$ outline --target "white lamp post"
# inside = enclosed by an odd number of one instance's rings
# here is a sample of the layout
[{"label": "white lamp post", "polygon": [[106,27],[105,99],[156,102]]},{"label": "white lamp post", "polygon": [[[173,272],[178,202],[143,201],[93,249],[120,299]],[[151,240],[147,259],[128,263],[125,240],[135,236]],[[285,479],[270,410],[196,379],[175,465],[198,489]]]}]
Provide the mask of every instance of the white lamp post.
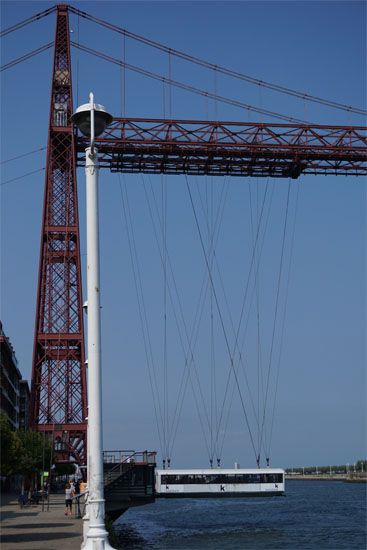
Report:
[{"label": "white lamp post", "polygon": [[88,507],[89,524],[83,548],[87,550],[105,550],[112,549],[108,542],[108,536],[105,525],[104,477],[103,466],[102,419],[100,320],[99,250],[98,191],[98,167],[97,150],[94,146],[94,137],[101,134],[105,128],[112,120],[112,116],[106,112],[103,106],[94,103],[94,95],[90,93],[90,102],[79,107],[73,115],[72,119],[82,133],[90,138],[90,145],[86,150],[86,207],[87,229],[87,262],[88,342],[88,455],[87,459],[89,488]]}]

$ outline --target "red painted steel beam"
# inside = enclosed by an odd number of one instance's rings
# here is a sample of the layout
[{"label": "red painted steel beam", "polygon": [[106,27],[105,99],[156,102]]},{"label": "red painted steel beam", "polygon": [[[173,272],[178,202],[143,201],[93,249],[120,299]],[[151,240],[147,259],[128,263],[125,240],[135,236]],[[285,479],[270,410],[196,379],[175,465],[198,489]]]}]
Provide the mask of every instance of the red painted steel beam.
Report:
[{"label": "red painted steel beam", "polygon": [[[367,146],[366,127],[251,123],[180,120],[115,118],[104,134],[95,140],[99,151],[100,167],[109,168],[112,172],[211,175],[288,177],[297,178],[301,174],[367,175]],[[80,137],[77,141],[77,165],[83,165],[86,140]]]},{"label": "red painted steel beam", "polygon": [[40,431],[42,432],[47,431],[45,432],[53,431],[62,432],[62,430],[67,430],[72,431],[76,433],[82,433],[84,429],[85,429],[87,424],[85,423],[81,424],[77,423],[78,424],[46,424],[40,425],[39,430]]}]

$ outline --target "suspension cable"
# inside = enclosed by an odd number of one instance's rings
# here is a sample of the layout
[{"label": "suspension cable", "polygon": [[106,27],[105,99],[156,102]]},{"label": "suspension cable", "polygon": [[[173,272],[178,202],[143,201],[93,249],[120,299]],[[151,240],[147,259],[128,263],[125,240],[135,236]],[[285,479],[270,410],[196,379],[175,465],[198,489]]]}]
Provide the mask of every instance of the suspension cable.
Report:
[{"label": "suspension cable", "polygon": [[[194,359],[194,348],[196,344],[198,333],[198,327],[195,332],[195,322],[190,337],[186,324],[181,301],[173,271],[171,260],[167,250],[167,258],[176,295],[180,314],[189,350],[187,352],[183,339],[178,317],[174,306],[174,302],[170,286],[167,280],[167,287],[178,332],[182,349],[185,357],[185,366],[181,381],[178,397],[172,422],[171,434],[176,434],[180,415],[188,381],[189,379],[192,388],[200,421],[202,427],[206,445],[206,437],[201,418],[199,404],[190,374],[190,367],[193,365],[202,404],[206,421],[209,427],[209,417],[206,409],[205,402],[196,365]],[[160,246],[158,236],[159,232],[155,226],[153,214],[147,192],[144,183],[144,188],[147,202],[153,227],[155,239],[160,255],[161,261],[163,266],[163,253]],[[163,226],[163,221],[160,216],[157,202],[151,182],[150,181],[152,196],[153,196],[156,213],[161,231]],[[172,452],[175,435],[171,438],[168,446]],[[192,343],[196,331],[196,337],[193,347]],[[186,383],[185,380],[185,372],[187,372]],[[174,428],[176,420],[176,430]],[[181,393],[182,387],[184,391]],[[200,308],[198,303],[198,310]]]},{"label": "suspension cable", "polygon": [[161,197],[162,219],[162,225],[161,230],[162,234],[163,274],[163,372],[163,382],[164,404],[163,408],[164,412],[164,434],[166,447],[165,450],[165,456],[168,460],[169,456],[168,444],[169,438],[169,418],[168,387],[168,370],[167,347],[167,183],[166,178],[162,173],[161,178]]},{"label": "suspension cable", "polygon": [[289,293],[290,279],[294,247],[296,223],[297,218],[299,195],[300,186],[298,184],[297,189],[294,214],[289,257],[285,294],[285,299],[281,330],[279,353],[277,364],[277,369],[276,378],[274,399],[271,418],[270,431],[267,452],[267,457],[270,457],[270,451],[272,439],[275,412],[277,397],[279,377],[283,346],[285,324],[286,318],[287,308]]},{"label": "suspension cable", "polygon": [[84,52],[109,62],[126,68],[132,71],[152,79],[167,83],[184,90],[237,107],[250,111],[256,112],[279,119],[289,121],[294,123],[307,124],[308,122],[272,111],[266,109],[262,109],[238,100],[219,95],[213,93],[179,81],[171,79],[148,70],[131,64],[115,58],[91,48],[71,41],[72,46]]},{"label": "suspension cable", "polygon": [[[250,317],[250,313],[252,308],[253,301],[256,293],[256,280],[258,277],[258,273],[260,266],[260,262],[265,241],[271,210],[275,186],[273,182],[271,193],[267,210],[263,232],[261,239],[261,243],[259,249],[259,259],[254,276],[254,282],[250,297],[250,301],[249,305],[241,344],[239,349],[239,353],[240,357],[242,356],[246,340]],[[262,396],[264,400],[264,387],[263,374],[261,369],[261,374]],[[259,442],[258,457],[260,463],[260,458],[261,448],[265,449],[265,445]],[[258,424],[260,425],[260,417],[261,416],[257,417],[255,413],[255,418],[258,418]]]},{"label": "suspension cable", "polygon": [[283,231],[282,240],[281,254],[278,277],[274,316],[271,343],[269,361],[266,382],[266,387],[264,404],[262,420],[261,432],[260,437],[260,446],[263,438],[263,432],[264,428],[267,404],[271,368],[273,355],[276,323],[278,312],[280,290],[282,273],[283,269],[284,254],[286,235],[289,208],[289,204],[291,185],[291,180],[289,180],[287,192],[286,204],[286,208]]},{"label": "suspension cable", "polygon": [[41,151],[46,150],[46,147],[43,147],[27,152],[12,158],[0,161],[0,165],[5,164],[9,162],[23,158],[30,155]]},{"label": "suspension cable", "polygon": [[218,454],[218,458],[221,458],[222,456],[224,445],[226,435],[229,422],[230,416],[231,411],[234,398],[234,394],[235,392],[236,386],[235,382],[233,382],[233,386],[231,394],[231,398],[230,398],[228,407],[226,419],[224,424],[222,441],[220,446],[220,450]]},{"label": "suspension cable", "polygon": [[[209,284],[209,279],[206,274],[206,268],[205,271],[202,283],[199,297],[189,342],[192,349],[191,354],[195,350],[198,339],[200,326],[201,322]],[[228,192],[228,184],[227,186],[223,186],[220,197],[214,225],[214,248],[219,237],[220,228],[222,224],[224,209]],[[182,395],[182,397],[177,416],[176,428],[172,442],[172,446],[173,446],[177,431],[179,421],[181,414],[188,379],[186,378],[185,386]],[[192,354],[190,364],[188,368],[194,363],[195,371],[197,377],[204,409],[205,407],[204,398],[201,389],[200,381],[197,373],[193,355]],[[214,457],[209,455],[209,460]],[[184,380],[182,377],[181,385]],[[208,419],[209,425],[210,430],[210,422]]]},{"label": "suspension cable", "polygon": [[2,181],[0,185],[3,186],[18,180],[34,174],[45,170],[45,167],[38,169],[27,173],[22,175],[3,182]]},{"label": "suspension cable", "polygon": [[38,20],[39,20],[55,11],[56,10],[56,6],[47,9],[42,12],[36,14],[20,22],[19,22],[12,26],[7,28],[0,32],[0,36],[1,38],[27,25]]},{"label": "suspension cable", "polygon": [[[255,263],[257,264],[255,270],[255,277],[256,307],[256,318],[257,340],[257,412],[258,444],[258,456],[260,462],[260,421],[259,423],[260,415],[260,381],[261,359],[260,325],[260,315],[259,292],[259,276],[260,258],[257,240],[255,243],[254,222],[254,216],[252,202],[251,184],[248,182],[250,213],[250,220],[252,240],[255,251]],[[259,185],[258,178],[256,178],[256,221],[259,222]]]},{"label": "suspension cable", "polygon": [[159,394],[152,349],[149,327],[147,320],[146,308],[142,286],[141,273],[137,253],[128,196],[126,187],[125,191],[126,198],[125,198],[120,177],[119,179],[120,193],[126,230],[128,239],[128,243],[136,294],[138,305],[138,310],[140,321],[145,353],[149,379],[152,395],[157,431],[161,449],[163,455],[164,447],[160,427],[159,416],[163,425],[163,417],[159,399]]},{"label": "suspension cable", "polygon": [[[257,228],[255,243],[253,247],[249,271],[247,279],[238,327],[237,332],[233,328],[235,337],[235,342],[233,350],[233,354],[235,354],[237,348],[239,355],[239,362],[243,369],[243,373],[245,378],[247,388],[249,393],[254,416],[258,424],[259,422],[256,413],[246,371],[243,362],[242,358],[244,341],[247,331],[248,322],[253,299],[254,292],[252,292],[248,311],[247,320],[245,326],[243,342],[241,347],[238,346],[238,340],[248,294],[250,280],[255,258],[255,246],[259,238],[261,225],[268,188],[269,180],[268,178],[263,198],[261,210]],[[219,437],[220,428],[222,424],[223,416],[231,378],[232,371],[231,369],[228,373],[220,417],[217,434],[217,441]],[[263,241],[260,250],[260,256],[264,240],[270,211],[270,207],[266,219]],[[259,451],[256,455],[256,460],[258,463],[259,457]],[[234,368],[232,372],[236,372]],[[225,437],[225,431],[223,437]]]},{"label": "suspension cable", "polygon": [[5,64],[0,67],[0,72],[2,72],[12,67],[41,53],[53,47],[54,43],[50,41],[50,43],[44,45],[11,61]]},{"label": "suspension cable", "polygon": [[[236,350],[238,337],[238,331],[236,337],[236,332],[226,293],[220,268],[216,254],[215,248],[213,246],[212,254],[215,261],[215,266],[217,270],[226,307],[235,340],[234,354]],[[253,412],[258,425],[259,425],[259,417],[256,413],[252,395],[246,371],[243,362],[241,351],[239,351],[239,361],[243,369],[247,389],[249,394]],[[219,433],[226,400],[229,381],[232,373],[229,369],[224,400],[222,405],[220,421],[216,420],[216,434],[214,448],[217,446]],[[201,207],[205,217],[208,233],[210,233],[210,228],[207,214],[206,214],[201,195],[197,185],[198,194],[200,198]],[[223,442],[221,447],[223,448]],[[226,426],[228,423],[227,419]],[[225,432],[223,437],[225,437]],[[212,272],[212,265],[211,270]]]},{"label": "suspension cable", "polygon": [[[219,238],[219,230],[221,226],[223,218],[225,201],[222,209],[222,202],[224,186],[222,188],[214,224],[213,213],[214,206],[213,203],[213,176],[211,179],[210,210],[208,204],[208,193],[206,184],[206,207],[205,209],[199,186],[195,178],[197,191],[204,216],[208,235],[208,256],[210,260],[210,273],[213,273],[214,261],[215,259],[219,277],[221,278],[220,270],[215,253],[216,244]],[[210,427],[211,443],[211,450],[210,463],[212,464],[215,451],[218,457],[217,437],[214,438],[213,429],[213,423],[215,420],[215,429],[218,429],[217,391],[216,387],[215,366],[214,341],[214,314],[213,307],[214,303],[213,296],[213,289],[210,284],[210,299],[209,303],[210,309],[210,348],[211,380],[211,389],[210,393],[211,399]],[[222,288],[227,308],[229,310],[227,297],[222,284]],[[232,321],[230,312],[228,311],[231,321]],[[209,276],[206,282],[210,282]],[[210,211],[210,222],[209,219],[209,209]]]},{"label": "suspension cable", "polygon": [[[194,359],[194,349],[192,345],[193,334],[195,333],[194,326],[191,336],[189,336],[177,287],[169,255],[167,249],[167,258],[177,298],[180,313],[189,349],[189,351],[186,350],[173,298],[170,286],[167,279],[167,289],[171,304],[181,344],[185,359],[185,363],[183,375],[181,382],[173,420],[172,419],[170,434],[173,434],[169,441],[167,446],[169,450],[168,454],[172,453],[180,416],[188,382],[189,380],[192,389],[200,423],[203,433],[205,444],[209,455],[210,453],[199,404],[194,385],[190,373],[190,367],[193,365],[202,404],[206,421],[209,426],[209,421],[199,377]],[[150,202],[148,196],[143,178],[142,178],[149,211],[153,227],[155,239],[159,252],[162,265],[163,265],[163,254],[158,236],[159,232],[156,227]],[[156,198],[151,184],[152,195],[154,199],[155,208],[161,231],[163,222],[160,216]],[[186,382],[184,378],[187,371]]]},{"label": "suspension cable", "polygon": [[[212,461],[213,459],[215,450],[213,440],[213,424],[215,419],[215,428],[217,425],[217,404],[216,383],[215,360],[214,326],[213,295],[212,287],[210,287],[210,364],[210,425],[211,449]],[[213,240],[214,236],[213,217],[213,177],[211,177],[210,196],[210,209],[207,201],[207,210],[208,218],[210,218],[210,223],[208,223],[208,245],[211,271],[213,271],[214,248],[214,244]]]},{"label": "suspension cable", "polygon": [[215,64],[178,50],[170,48],[160,43],[129,31],[125,29],[70,6],[70,11],[81,16],[88,20],[146,45],[180,58],[187,61],[243,81],[270,89],[274,91],[296,97],[305,101],[309,101],[321,104],[330,107],[362,115],[367,114],[367,110],[360,108],[347,105],[286,87],[255,78],[249,75]]},{"label": "suspension cable", "polygon": [[249,422],[247,413],[242,394],[238,378],[234,364],[234,360],[231,351],[226,330],[225,329],[223,318],[214,284],[209,267],[208,260],[197,215],[192,196],[187,176],[185,174],[186,183],[194,216],[199,235],[199,237],[209,275],[210,282],[213,288],[213,293],[216,304],[223,333],[230,361],[230,365],[233,371],[245,419],[254,453],[256,459],[256,450],[251,429]]}]

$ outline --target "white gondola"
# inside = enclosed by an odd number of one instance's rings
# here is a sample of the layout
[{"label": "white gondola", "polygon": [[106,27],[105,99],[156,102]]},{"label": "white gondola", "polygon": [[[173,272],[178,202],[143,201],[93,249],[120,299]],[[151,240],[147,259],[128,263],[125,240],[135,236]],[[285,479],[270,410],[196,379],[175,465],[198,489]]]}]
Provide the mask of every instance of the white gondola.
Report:
[{"label": "white gondola", "polygon": [[175,498],[184,497],[188,498],[211,497],[267,497],[284,495],[285,489],[284,469],[275,469],[268,468],[264,469],[174,469],[156,470],[155,479],[156,497]]}]

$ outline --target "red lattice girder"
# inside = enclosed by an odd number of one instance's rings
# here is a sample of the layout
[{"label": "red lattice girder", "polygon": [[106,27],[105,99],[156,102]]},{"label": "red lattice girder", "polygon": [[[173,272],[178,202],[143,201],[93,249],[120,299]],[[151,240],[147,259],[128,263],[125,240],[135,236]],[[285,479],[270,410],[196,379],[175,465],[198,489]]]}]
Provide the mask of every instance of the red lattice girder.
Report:
[{"label": "red lattice girder", "polygon": [[68,7],[60,4],[57,8],[57,16],[48,141],[46,174],[40,258],[31,391],[31,426],[46,433],[54,439],[55,460],[69,461],[71,455],[79,462],[86,463],[86,434],[87,398],[83,323],[78,210],[73,127],[70,118],[73,111],[68,14]]},{"label": "red lattice girder", "polygon": [[[366,127],[228,122],[122,118],[116,118],[103,134],[96,139],[99,155],[100,168],[109,168],[114,172],[135,172],[176,174],[283,177],[297,178],[301,174],[348,175],[363,176],[367,175],[367,146]],[[84,138],[78,138],[78,164],[84,165],[84,152],[87,145]]]}]

